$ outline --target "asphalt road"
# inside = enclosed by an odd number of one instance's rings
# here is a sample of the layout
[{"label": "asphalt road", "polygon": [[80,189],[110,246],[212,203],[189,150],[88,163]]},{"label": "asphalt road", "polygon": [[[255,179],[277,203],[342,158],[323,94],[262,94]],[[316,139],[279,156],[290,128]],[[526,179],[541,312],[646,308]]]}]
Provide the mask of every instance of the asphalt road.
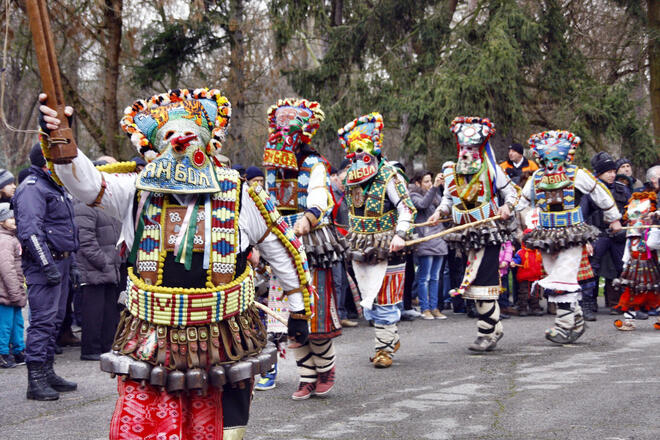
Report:
[{"label": "asphalt road", "polygon": [[[367,360],[372,348],[373,332],[363,321],[359,327],[348,329],[336,340],[337,362],[337,383],[330,395],[297,402],[289,399],[297,384],[292,356],[281,362],[277,388],[270,391],[256,392],[246,439],[276,440],[329,439],[569,439],[660,439],[660,332],[652,328],[653,318],[638,323],[638,331],[617,332],[609,315],[601,314],[577,343],[570,346],[557,346],[543,339],[543,330],[553,322],[551,316],[516,318],[504,321],[505,335],[494,352],[484,355],[470,355],[465,348],[476,336],[476,321],[450,313],[447,320],[401,322],[400,329],[402,346],[391,369],[375,370]],[[116,395],[115,382],[99,370],[97,362],[80,362],[78,350],[69,347],[57,360],[56,369],[60,374],[79,383],[79,391],[65,394],[57,402],[34,402],[25,399],[26,379],[25,367],[0,371],[1,409],[0,413],[0,438],[4,440],[53,439],[106,439]]]}]

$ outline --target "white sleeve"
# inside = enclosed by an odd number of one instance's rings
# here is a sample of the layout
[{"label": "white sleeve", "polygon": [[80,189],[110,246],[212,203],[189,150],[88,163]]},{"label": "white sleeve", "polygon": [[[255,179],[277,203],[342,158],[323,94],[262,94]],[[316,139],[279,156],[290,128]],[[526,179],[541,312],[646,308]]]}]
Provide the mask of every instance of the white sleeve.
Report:
[{"label": "white sleeve", "polygon": [[329,194],[327,190],[327,172],[324,164],[318,161],[312,168],[310,175],[310,180],[308,185],[307,204],[307,208],[316,208],[320,210],[322,214],[328,209]]},{"label": "white sleeve", "polygon": [[496,181],[498,191],[500,191],[503,197],[505,203],[510,203],[510,205],[515,207],[518,202],[518,191],[515,185],[508,176],[502,169],[499,165],[495,164],[494,168],[496,175],[495,179]]},{"label": "white sleeve", "polygon": [[396,227],[396,231],[407,232],[410,226],[412,220],[413,214],[407,205],[403,202],[396,189],[396,183],[395,179],[399,177],[394,177],[389,180],[386,188],[387,196],[396,208],[398,213],[398,219]]},{"label": "white sleeve", "polygon": [[517,211],[521,211],[531,206],[534,195],[533,176],[527,180],[525,185],[521,192],[521,196],[515,208]]},{"label": "white sleeve", "polygon": [[660,229],[655,228],[650,230],[647,240],[647,246],[652,249],[660,249]]},{"label": "white sleeve", "polygon": [[[259,242],[268,230],[268,226],[248,192],[246,183],[244,183],[242,189],[240,214],[239,219],[239,229],[241,236],[241,251],[245,250],[251,244],[256,246],[265,260],[269,263],[273,272],[277,277],[284,291],[289,291],[299,288],[300,284],[296,268],[288,251],[273,233],[268,234],[260,244]],[[304,305],[302,293],[296,292],[288,296],[290,310],[304,310]]]},{"label": "white sleeve", "polygon": [[[453,204],[453,200],[450,192],[447,185],[445,185],[440,205],[436,208],[436,212],[442,216],[444,214],[449,214],[451,210]],[[447,167],[443,173],[446,183],[448,177],[451,173],[453,169]]]},{"label": "white sleeve", "polygon": [[109,215],[122,221],[130,214],[136,190],[135,184],[137,173],[110,174],[99,172],[93,164],[82,151],[78,150],[78,156],[69,164],[55,164],[54,168],[57,176],[64,185],[68,192],[87,205],[93,203],[101,190],[102,174],[107,186],[102,198],[100,206]]},{"label": "white sleeve", "polygon": [[615,202],[609,190],[599,181],[589,173],[578,167],[575,180],[575,187],[584,194],[589,194],[592,200],[598,207],[604,211],[604,218],[605,222],[610,223],[620,219],[621,215]]}]

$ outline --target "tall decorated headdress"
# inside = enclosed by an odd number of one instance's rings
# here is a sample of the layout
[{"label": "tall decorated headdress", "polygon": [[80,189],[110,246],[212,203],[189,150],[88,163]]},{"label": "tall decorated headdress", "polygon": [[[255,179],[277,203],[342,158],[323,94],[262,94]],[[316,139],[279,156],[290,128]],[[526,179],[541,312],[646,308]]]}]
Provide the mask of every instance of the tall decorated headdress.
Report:
[{"label": "tall decorated headdress", "polygon": [[347,158],[352,161],[351,165],[347,172],[346,183],[350,187],[367,181],[374,177],[377,173],[379,168],[379,160],[382,154],[383,130],[383,119],[381,113],[373,112],[366,115],[361,116],[355,119],[338,130],[338,134],[340,143],[344,149]]},{"label": "tall decorated headdress", "polygon": [[206,153],[212,157],[221,150],[226,134],[231,116],[231,105],[228,99],[217,89],[202,88],[191,91],[184,89],[171,90],[166,93],[155,95],[148,99],[135,101],[132,106],[126,108],[121,123],[121,127],[130,137],[131,141],[148,163],[162,152],[157,142],[159,132],[166,123],[179,119],[194,121],[207,136]]},{"label": "tall decorated headdress", "polygon": [[478,175],[481,181],[489,185],[490,194],[495,194],[497,190],[496,178],[497,174],[496,170],[497,164],[493,150],[489,142],[490,137],[496,132],[494,124],[488,118],[484,118],[468,116],[460,116],[455,118],[450,125],[450,129],[456,138],[458,157],[455,169],[458,174]]},{"label": "tall decorated headdress", "polygon": [[561,130],[552,130],[534,134],[529,138],[528,143],[535,155],[543,162],[554,159],[559,163],[570,163],[572,160],[581,142],[580,138],[569,131]]},{"label": "tall decorated headdress", "polygon": [[342,128],[338,130],[339,140],[347,155],[359,148],[378,157],[381,153],[383,140],[382,136],[383,124],[383,119],[381,114],[377,112],[373,112],[366,115],[361,116],[348,123]]},{"label": "tall decorated headdress", "polygon": [[139,175],[136,185],[138,189],[157,192],[186,193],[211,193],[219,190],[215,169],[220,163],[214,156],[221,151],[231,115],[231,106],[227,98],[222,95],[219,90],[203,88],[192,91],[185,89],[171,90],[167,93],[153,96],[147,100],[138,100],[125,110],[125,114],[121,121],[122,128],[130,137],[132,142],[148,163]]},{"label": "tall decorated headdress", "polygon": [[269,138],[264,150],[263,163],[264,167],[271,167],[298,170],[296,155],[296,149],[301,144],[309,144],[319,128],[320,122],[324,120],[325,116],[318,102],[301,99],[287,98],[278,101],[276,105],[271,106],[268,112]]}]

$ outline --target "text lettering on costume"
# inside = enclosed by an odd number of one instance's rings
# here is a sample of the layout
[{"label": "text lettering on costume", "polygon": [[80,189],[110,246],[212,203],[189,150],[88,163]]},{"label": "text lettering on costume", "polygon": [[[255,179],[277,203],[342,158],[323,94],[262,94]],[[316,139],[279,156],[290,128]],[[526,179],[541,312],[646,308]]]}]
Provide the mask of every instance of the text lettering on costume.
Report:
[{"label": "text lettering on costume", "polygon": [[[174,180],[180,182],[192,185],[201,185],[208,186],[210,182],[207,175],[180,163],[177,163],[174,167]],[[164,175],[168,181],[172,178],[172,174],[173,162],[167,161],[160,161],[157,163],[152,162],[147,164],[144,170],[144,173],[147,178],[153,178],[160,179]]]},{"label": "text lettering on costume", "polygon": [[372,175],[377,171],[375,166],[372,165],[365,168],[360,168],[349,171],[348,181],[359,180],[367,176]]},{"label": "text lettering on costume", "polygon": [[567,177],[565,173],[558,173],[560,174],[556,174],[544,175],[542,179],[542,183],[549,184],[556,184],[567,180]]}]

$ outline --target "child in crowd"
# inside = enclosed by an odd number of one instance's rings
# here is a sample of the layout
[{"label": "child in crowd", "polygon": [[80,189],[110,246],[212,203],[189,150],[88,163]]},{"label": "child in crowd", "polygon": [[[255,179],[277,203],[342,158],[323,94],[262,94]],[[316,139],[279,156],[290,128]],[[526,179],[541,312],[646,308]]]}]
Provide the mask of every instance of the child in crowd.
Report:
[{"label": "child in crowd", "polygon": [[499,271],[501,288],[501,292],[498,301],[500,308],[500,315],[501,319],[508,319],[511,315],[518,316],[518,311],[511,306],[509,284],[509,270],[515,248],[511,241],[506,241],[500,246],[499,261]]},{"label": "child in crowd", "polygon": [[10,208],[9,203],[0,203],[0,349],[0,368],[11,368],[25,363],[24,324],[22,314],[22,309],[26,304],[27,295],[24,286],[24,280],[21,265],[21,248],[16,236],[16,226],[13,212]]},{"label": "child in crowd", "polygon": [[[517,251],[510,265],[518,267],[516,275],[518,282],[518,293],[516,306],[520,316],[528,316],[530,313],[535,316],[540,316],[544,313],[539,304],[539,294],[531,291],[534,282],[539,280],[543,275],[543,266],[541,254],[539,250],[531,249],[527,248],[521,239],[521,249]],[[531,232],[531,229],[525,229],[524,234]]]}]

